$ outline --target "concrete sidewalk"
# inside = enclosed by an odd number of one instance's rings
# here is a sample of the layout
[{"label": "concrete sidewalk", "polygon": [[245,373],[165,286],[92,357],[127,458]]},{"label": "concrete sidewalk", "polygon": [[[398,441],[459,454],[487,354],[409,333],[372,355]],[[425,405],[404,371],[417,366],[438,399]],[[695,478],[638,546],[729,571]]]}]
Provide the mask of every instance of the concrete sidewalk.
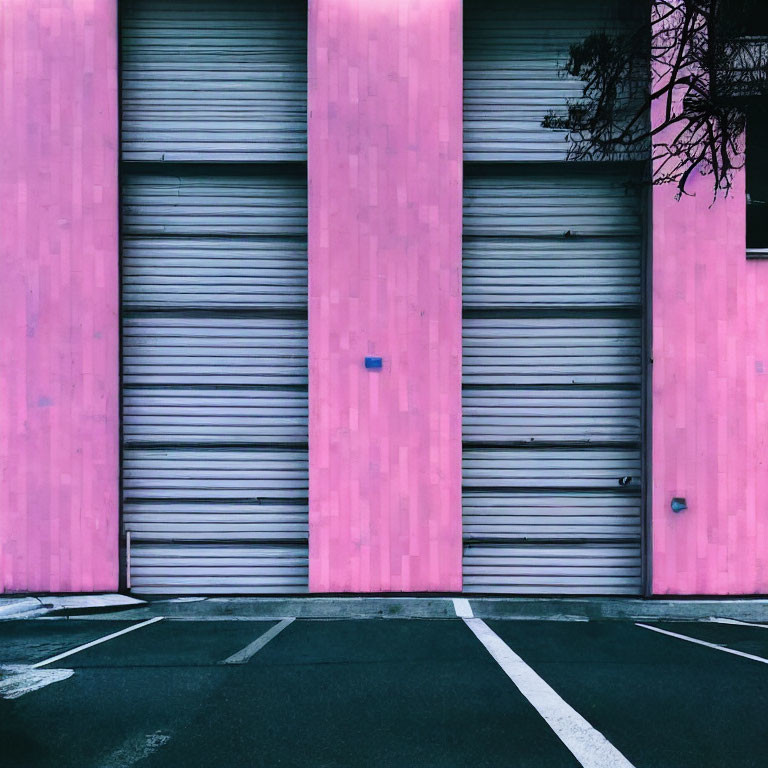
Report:
[{"label": "concrete sidewalk", "polygon": [[147,605],[146,601],[125,595],[113,593],[107,594],[60,595],[27,596],[0,598],[0,620],[36,618],[47,615],[84,615],[93,613],[98,614],[105,612],[130,610]]},{"label": "concrete sidewalk", "polygon": [[[455,619],[457,615],[491,619],[588,621],[593,620],[665,620],[678,621],[723,618],[760,623],[768,621],[768,599],[688,600],[649,600],[618,598],[601,598],[449,597],[307,596],[303,597],[189,597],[156,599],[138,603],[132,610],[128,604],[119,605],[121,611],[114,613],[98,613],[99,618],[138,619],[160,616],[176,619],[198,620],[217,619],[268,619],[288,617],[311,619],[403,618],[412,619]],[[65,614],[69,611],[61,606],[56,613]]]}]

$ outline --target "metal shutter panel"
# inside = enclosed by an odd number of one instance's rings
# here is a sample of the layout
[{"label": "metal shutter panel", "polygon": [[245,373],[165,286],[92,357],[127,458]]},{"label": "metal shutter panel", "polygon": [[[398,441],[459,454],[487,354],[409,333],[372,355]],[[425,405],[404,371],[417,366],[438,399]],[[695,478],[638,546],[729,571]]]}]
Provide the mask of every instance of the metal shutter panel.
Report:
[{"label": "metal shutter panel", "polygon": [[251,2],[247,0],[135,0],[122,4],[122,131],[124,160],[178,161],[227,161],[302,160],[306,159],[307,27],[307,0],[278,0]]},{"label": "metal shutter panel", "polygon": [[551,240],[514,239],[503,237],[473,237],[467,234],[464,239],[464,259],[463,282],[465,305],[480,308],[503,308],[513,304],[519,307],[568,307],[581,306],[595,308],[636,306],[640,301],[641,288],[640,245],[637,238],[573,238],[566,242],[561,239]]},{"label": "metal shutter panel", "polygon": [[[465,388],[463,395],[463,434],[465,440],[503,440],[520,442],[530,440],[548,441],[557,440],[589,441],[624,440],[636,440],[641,428],[641,401],[639,389],[628,390],[540,389],[494,389],[480,388]],[[465,372],[465,382],[469,379]]]},{"label": "metal shutter panel", "polygon": [[[122,200],[123,231],[126,236],[176,236],[184,238],[206,236],[205,246],[209,248],[216,246],[216,236],[231,237],[254,236],[285,238],[289,244],[296,238],[307,238],[307,187],[305,171],[302,166],[287,169],[279,165],[230,168],[220,166],[158,167],[136,165],[124,178]],[[178,246],[180,241],[174,240],[168,246]]]},{"label": "metal shutter panel", "polygon": [[192,307],[210,309],[265,307],[301,309],[306,305],[307,282],[307,251],[305,237],[245,237],[236,240],[225,237],[209,237],[204,240],[173,237],[124,237],[122,258],[125,287],[123,294],[123,308],[149,308]]},{"label": "metal shutter panel", "polygon": [[531,594],[592,594],[615,595],[636,594],[641,576],[640,562],[636,545],[585,544],[578,547],[543,545],[534,547],[506,545],[472,545],[464,549],[464,592]]},{"label": "metal shutter panel", "polygon": [[631,29],[638,26],[637,14],[643,12],[645,4],[621,2],[617,0],[539,0],[535,3],[518,0],[489,0],[465,4],[464,23],[464,156],[466,160],[560,161],[565,159],[568,147],[565,133],[542,128],[541,122],[550,111],[567,114],[567,101],[582,96],[582,81],[560,77],[559,67],[567,61],[570,45],[597,31]]},{"label": "metal shutter panel", "polygon": [[466,317],[463,328],[463,376],[465,384],[485,385],[496,384],[507,386],[513,385],[640,384],[640,320],[636,318],[486,318]]},{"label": "metal shutter panel", "polygon": [[274,594],[306,592],[308,577],[307,546],[225,546],[188,542],[183,547],[144,542],[131,547],[132,585],[136,593],[147,594]]},{"label": "metal shutter panel", "polygon": [[190,385],[210,389],[235,385],[282,387],[286,385],[307,387],[307,335],[306,320],[267,318],[205,318],[128,317],[124,322],[123,365],[123,380],[125,385],[161,385],[168,386]]},{"label": "metal shutter panel", "polygon": [[469,165],[465,178],[464,221],[463,422],[464,590],[471,592],[578,594],[637,594],[641,580],[640,535],[642,318],[641,313],[641,235],[638,189],[629,183],[632,169],[603,166],[586,170],[564,165],[546,167]]},{"label": "metal shutter panel", "polygon": [[577,542],[581,540],[637,540],[640,535],[640,498],[588,492],[577,495],[547,493],[523,492],[512,495],[503,492],[473,493],[470,488],[464,495],[464,532],[467,542],[490,540],[550,540],[556,538],[563,542]]},{"label": "metal shutter panel", "polygon": [[632,179],[631,169],[623,170],[590,165],[546,165],[542,166],[477,164],[468,166],[464,190],[463,233],[466,238],[524,238],[527,245],[534,237],[533,244],[541,247],[561,244],[560,256],[567,257],[571,248],[585,245],[579,238],[608,238],[611,243],[630,240],[639,254],[637,239],[640,235],[638,204],[639,194],[637,182]]},{"label": "metal shutter panel", "polygon": [[631,476],[636,482],[640,474],[640,459],[638,450],[630,448],[624,449],[597,448],[573,449],[542,448],[534,447],[486,450],[475,448],[465,453],[463,460],[463,483],[465,488],[524,490],[540,488],[555,492],[568,488],[592,491],[596,490],[615,491],[620,489],[619,480]]},{"label": "metal shutter panel", "polygon": [[[297,388],[235,389],[218,383],[212,389],[191,389],[166,385],[156,387],[126,388],[123,399],[123,434],[126,442],[139,441],[146,443],[190,442],[201,444],[224,442],[231,444],[258,442],[291,443],[302,443],[307,441],[307,398],[304,386]],[[307,376],[305,371],[298,378]]]}]

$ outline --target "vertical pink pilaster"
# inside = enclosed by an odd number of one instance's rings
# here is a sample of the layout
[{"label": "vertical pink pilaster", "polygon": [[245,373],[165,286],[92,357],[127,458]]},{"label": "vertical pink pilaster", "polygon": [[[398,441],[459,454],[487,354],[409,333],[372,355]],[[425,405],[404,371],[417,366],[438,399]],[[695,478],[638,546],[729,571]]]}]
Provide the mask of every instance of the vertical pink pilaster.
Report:
[{"label": "vertical pink pilaster", "polygon": [[[745,245],[745,194],[743,173],[737,178],[730,199],[712,202],[712,178],[698,176],[692,186],[695,196],[675,200],[675,189],[664,185],[653,190],[652,571],[652,587],[655,594],[729,594],[768,593],[768,262],[747,261]],[[669,506],[672,496],[686,497],[689,509],[676,515]]]},{"label": "vertical pink pilaster", "polygon": [[10,592],[111,590],[117,587],[118,519],[118,245],[117,175],[117,25],[115,0],[1,0],[0,5],[0,591]]},{"label": "vertical pink pilaster", "polygon": [[[309,140],[310,590],[317,592],[461,590],[461,244],[462,170],[462,21],[460,0],[309,0]],[[364,356],[382,356],[383,371],[364,369]]]}]

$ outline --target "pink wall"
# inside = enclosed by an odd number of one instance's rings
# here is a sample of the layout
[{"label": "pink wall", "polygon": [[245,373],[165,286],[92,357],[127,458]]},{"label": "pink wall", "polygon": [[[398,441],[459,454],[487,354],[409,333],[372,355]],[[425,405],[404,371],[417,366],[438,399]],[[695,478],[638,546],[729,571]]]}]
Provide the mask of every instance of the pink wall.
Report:
[{"label": "pink wall", "polygon": [[[743,174],[738,178],[730,199],[712,204],[712,185],[709,177],[698,177],[693,184],[697,196],[675,201],[673,187],[656,187],[653,194],[653,299],[652,498],[653,592],[657,594],[713,594],[768,593],[768,263],[745,260],[745,195]],[[672,496],[685,496],[690,509],[676,515],[669,507]]]},{"label": "pink wall", "polygon": [[[309,24],[309,123],[310,589],[315,592],[461,590],[461,213],[462,197],[462,21],[460,0],[311,0]],[[383,372],[366,371],[363,361],[366,354],[384,357]]]},{"label": "pink wall", "polygon": [[117,587],[118,515],[118,326],[116,1],[111,0],[1,0],[0,5],[0,315],[0,590],[7,592],[112,590]]}]

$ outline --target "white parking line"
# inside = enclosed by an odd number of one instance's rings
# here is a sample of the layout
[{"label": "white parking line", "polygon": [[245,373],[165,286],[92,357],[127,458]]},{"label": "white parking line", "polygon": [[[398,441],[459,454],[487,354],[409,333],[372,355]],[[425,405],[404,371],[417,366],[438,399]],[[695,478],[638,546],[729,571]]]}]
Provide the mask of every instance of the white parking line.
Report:
[{"label": "white parking line", "polygon": [[294,621],[296,618],[287,618],[282,620],[264,633],[254,641],[241,650],[221,662],[223,664],[244,664],[256,653]]},{"label": "white parking line", "polygon": [[126,628],[80,646],[47,659],[31,665],[32,670],[48,665],[99,644],[157,622],[165,618],[161,616],[138,623]]},{"label": "white parking line", "polygon": [[566,702],[492,630],[481,619],[465,617],[464,621],[520,691],[545,720],[555,733],[584,768],[633,768],[632,764],[598,731]]},{"label": "white parking line", "polygon": [[469,600],[465,598],[453,598],[454,609],[457,617],[462,618],[473,618],[474,616]]},{"label": "white parking line", "polygon": [[685,635],[673,632],[656,627],[636,622],[636,626],[643,628],[678,639],[717,650],[734,655],[760,662],[768,665],[768,659],[758,656],[733,649],[701,640]]}]

